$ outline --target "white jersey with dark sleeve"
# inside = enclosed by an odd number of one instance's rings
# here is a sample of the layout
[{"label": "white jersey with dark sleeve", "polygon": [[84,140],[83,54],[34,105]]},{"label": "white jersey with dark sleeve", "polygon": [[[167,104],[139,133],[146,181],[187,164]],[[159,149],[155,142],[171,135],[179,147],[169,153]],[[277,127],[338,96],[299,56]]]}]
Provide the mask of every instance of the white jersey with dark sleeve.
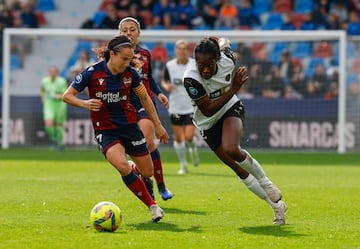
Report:
[{"label": "white jersey with dark sleeve", "polygon": [[192,102],[187,93],[184,87],[183,83],[183,79],[184,73],[187,67],[194,59],[190,58],[186,64],[179,64],[176,58],[167,62],[166,65],[164,75],[164,79],[169,81],[175,88],[170,92],[169,97],[169,107],[168,111],[172,114],[180,114],[182,115],[187,114],[191,114],[194,112],[194,108]]},{"label": "white jersey with dark sleeve", "polygon": [[[188,94],[193,101],[201,100],[200,99],[207,95],[213,100],[220,97],[223,94],[230,89],[231,84],[232,80],[232,74],[235,67],[233,59],[221,52],[221,57],[217,64],[217,72],[208,80],[204,80],[200,75],[197,69],[196,65],[194,61],[188,65],[187,69],[184,74],[184,86]],[[214,114],[210,117],[205,116],[196,105],[195,107],[194,116],[194,120],[197,127],[202,130],[207,130],[211,128],[216,122],[220,120],[223,115],[239,100],[235,94],[225,105]]]}]

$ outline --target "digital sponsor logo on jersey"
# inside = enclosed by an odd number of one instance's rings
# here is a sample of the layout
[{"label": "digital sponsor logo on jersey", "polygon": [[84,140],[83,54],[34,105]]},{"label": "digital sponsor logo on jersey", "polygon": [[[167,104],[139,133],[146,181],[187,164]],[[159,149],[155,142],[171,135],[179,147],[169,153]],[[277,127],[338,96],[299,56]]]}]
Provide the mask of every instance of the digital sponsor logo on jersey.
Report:
[{"label": "digital sponsor logo on jersey", "polygon": [[95,94],[97,98],[99,98],[108,103],[114,103],[122,101],[126,101],[127,100],[127,96],[126,95],[122,96],[120,96],[120,92],[112,93],[113,92],[108,92],[104,93],[102,92],[98,92]]},{"label": "digital sponsor logo on jersey", "polygon": [[146,143],[146,142],[145,138],[142,139],[137,141],[133,141],[131,142],[133,146],[136,146]]}]

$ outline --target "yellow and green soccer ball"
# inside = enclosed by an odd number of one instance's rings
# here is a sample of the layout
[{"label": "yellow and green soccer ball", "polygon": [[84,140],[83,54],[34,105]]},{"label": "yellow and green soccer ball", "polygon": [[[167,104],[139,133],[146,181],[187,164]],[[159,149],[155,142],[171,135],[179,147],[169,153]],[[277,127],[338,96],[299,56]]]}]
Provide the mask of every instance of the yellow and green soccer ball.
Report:
[{"label": "yellow and green soccer ball", "polygon": [[93,227],[98,231],[105,232],[113,232],[117,230],[120,225],[122,220],[122,216],[120,208],[115,204],[112,202],[108,201],[104,201],[95,205],[91,211],[90,216],[90,222]]}]

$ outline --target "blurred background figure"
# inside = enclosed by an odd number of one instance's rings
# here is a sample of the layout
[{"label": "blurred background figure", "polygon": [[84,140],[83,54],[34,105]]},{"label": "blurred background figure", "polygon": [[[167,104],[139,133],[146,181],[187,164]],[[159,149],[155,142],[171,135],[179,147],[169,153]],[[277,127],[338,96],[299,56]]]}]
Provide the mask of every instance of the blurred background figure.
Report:
[{"label": "blurred background figure", "polygon": [[193,58],[189,57],[188,48],[188,42],[184,40],[178,40],[175,45],[175,52],[176,58],[173,59],[167,62],[165,68],[162,82],[162,86],[169,94],[169,108],[168,110],[170,117],[174,139],[173,146],[180,161],[180,168],[178,172],[180,174],[184,174],[188,172],[188,165],[186,155],[186,147],[187,147],[194,166],[198,166],[199,162],[199,158],[195,141],[195,127],[192,121],[194,109],[192,102],[185,89],[183,83],[183,75],[187,67],[187,65],[194,62]]},{"label": "blurred background figure", "polygon": [[59,76],[59,71],[57,67],[51,66],[48,71],[48,75],[43,78],[41,82],[41,98],[43,105],[43,116],[45,128],[45,131],[50,140],[50,149],[54,149],[56,145],[60,151],[64,151],[63,136],[64,124],[66,120],[67,108],[66,104],[62,100],[62,95],[67,88],[67,82],[65,78]]}]

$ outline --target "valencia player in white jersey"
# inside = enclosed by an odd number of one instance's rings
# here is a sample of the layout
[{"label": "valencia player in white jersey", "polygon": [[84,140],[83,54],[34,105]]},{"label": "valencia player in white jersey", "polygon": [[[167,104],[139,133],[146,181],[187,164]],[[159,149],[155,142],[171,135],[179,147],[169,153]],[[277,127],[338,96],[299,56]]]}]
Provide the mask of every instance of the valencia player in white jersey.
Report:
[{"label": "valencia player in white jersey", "polygon": [[194,62],[194,59],[189,56],[188,42],[184,40],[178,40],[175,44],[175,52],[176,58],[173,59],[167,62],[165,66],[162,82],[162,86],[169,94],[169,107],[168,111],[170,116],[170,120],[172,125],[172,129],[174,137],[173,146],[180,161],[180,168],[178,172],[180,174],[184,174],[188,172],[188,165],[186,156],[186,152],[188,148],[194,166],[198,166],[199,160],[195,139],[195,127],[192,121],[193,119],[194,106],[183,85],[183,76],[186,69],[189,64]]},{"label": "valencia player in white jersey", "polygon": [[280,225],[285,224],[285,214],[288,208],[283,200],[282,202],[282,192],[269,180],[260,164],[245,150],[240,147],[240,140],[243,132],[244,118],[244,106],[238,98],[236,94],[248,78],[245,67],[240,67],[233,73],[235,69],[235,57],[231,49],[230,43],[227,39],[214,37],[208,37],[203,39],[195,46],[195,63],[190,64],[184,74],[184,85],[188,94],[196,104],[194,116],[194,121],[199,128],[204,139],[217,156],[220,159],[233,170],[250,191],[268,203],[274,209],[274,224]]}]

